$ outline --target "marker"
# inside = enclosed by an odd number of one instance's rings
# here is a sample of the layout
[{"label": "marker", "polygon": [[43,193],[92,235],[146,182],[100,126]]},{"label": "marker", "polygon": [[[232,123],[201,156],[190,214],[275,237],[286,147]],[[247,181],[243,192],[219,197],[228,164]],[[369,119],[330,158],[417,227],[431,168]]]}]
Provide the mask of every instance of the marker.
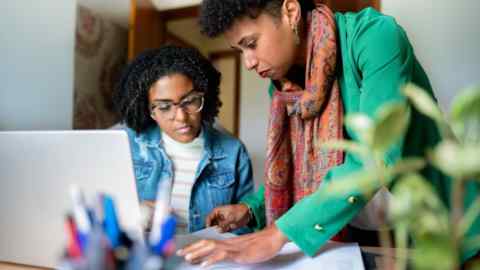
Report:
[{"label": "marker", "polygon": [[151,248],[153,253],[160,255],[169,256],[173,254],[175,246],[174,245],[174,238],[176,225],[176,221],[173,216],[169,215],[161,226],[162,235],[158,242],[152,244]]},{"label": "marker", "polygon": [[170,201],[171,185],[170,181],[164,180],[159,183],[157,191],[157,195],[154,215],[151,233],[150,232],[149,242],[153,253],[160,255],[165,255],[165,248],[167,244],[173,239],[175,233],[175,229],[176,223],[175,218],[171,214],[169,210]]},{"label": "marker", "polygon": [[67,253],[70,259],[76,259],[82,257],[82,252],[79,241],[78,236],[77,227],[76,229],[75,223],[71,215],[67,215],[67,217],[65,223],[65,227],[67,234]]},{"label": "marker", "polygon": [[73,204],[73,219],[76,225],[81,250],[84,252],[86,248],[88,235],[90,233],[92,224],[88,214],[88,212],[84,198],[83,194],[78,187],[72,186],[70,191]]},{"label": "marker", "polygon": [[120,240],[121,231],[117,216],[113,199],[109,196],[103,193],[103,209],[104,214],[103,227],[106,235],[109,240],[112,247],[114,249],[121,245]]}]

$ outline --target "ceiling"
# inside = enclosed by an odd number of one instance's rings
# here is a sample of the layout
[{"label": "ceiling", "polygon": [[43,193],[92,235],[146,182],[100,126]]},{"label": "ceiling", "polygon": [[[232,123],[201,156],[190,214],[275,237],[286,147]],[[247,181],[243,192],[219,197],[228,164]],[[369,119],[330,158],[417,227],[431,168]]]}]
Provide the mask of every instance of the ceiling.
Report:
[{"label": "ceiling", "polygon": [[198,5],[200,4],[201,0],[152,0],[153,4],[155,5],[157,9],[161,10],[165,10],[178,8],[191,6]]},{"label": "ceiling", "polygon": [[[106,18],[110,19],[114,22],[124,27],[124,28],[128,28],[129,15],[130,11],[130,0],[77,0],[77,3],[91,9],[95,12]],[[160,10],[165,10],[179,8],[183,7],[196,5],[200,4],[201,0],[151,0],[156,7]]]}]

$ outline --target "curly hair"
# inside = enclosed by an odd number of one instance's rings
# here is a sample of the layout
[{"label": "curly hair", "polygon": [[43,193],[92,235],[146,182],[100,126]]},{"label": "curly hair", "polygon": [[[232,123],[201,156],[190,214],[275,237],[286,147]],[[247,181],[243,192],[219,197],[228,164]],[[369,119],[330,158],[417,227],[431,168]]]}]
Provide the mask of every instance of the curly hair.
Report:
[{"label": "curly hair", "polygon": [[141,132],[153,125],[156,125],[155,121],[150,117],[150,111],[148,97],[148,92],[154,83],[164,76],[175,74],[181,74],[189,78],[192,82],[195,90],[204,93],[204,106],[201,112],[202,121],[206,123],[212,124],[219,111],[221,104],[219,97],[219,87],[221,75],[206,58],[201,55],[196,49],[173,46],[168,45],[157,49],[146,50],[133,60],[124,70],[116,86],[113,101],[117,111],[126,125],[137,132]]},{"label": "curly hair", "polygon": [[[275,18],[280,18],[281,14],[281,8],[284,0],[203,0],[200,10],[199,22],[202,33],[210,37],[215,37],[227,31],[233,24],[235,20],[245,16],[255,19],[263,12],[265,12]],[[309,10],[313,9],[314,5],[313,0],[298,0],[302,9],[302,13],[305,13]]]}]

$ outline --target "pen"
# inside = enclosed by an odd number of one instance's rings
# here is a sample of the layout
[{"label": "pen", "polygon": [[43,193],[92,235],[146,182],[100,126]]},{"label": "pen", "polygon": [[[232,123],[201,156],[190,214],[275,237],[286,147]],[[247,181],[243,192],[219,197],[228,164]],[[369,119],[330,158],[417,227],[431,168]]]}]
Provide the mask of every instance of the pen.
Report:
[{"label": "pen", "polygon": [[155,204],[155,209],[151,233],[150,232],[149,242],[153,253],[160,255],[165,255],[166,247],[169,242],[171,246],[175,232],[175,228],[176,224],[175,218],[171,214],[169,210],[170,199],[171,185],[170,181],[164,180],[159,183],[157,191],[157,196]]},{"label": "pen", "polygon": [[109,196],[103,193],[103,211],[104,215],[103,226],[106,235],[109,240],[111,245],[113,249],[117,248],[120,244],[120,236],[121,232],[117,216],[113,199]]},{"label": "pen", "polygon": [[76,225],[80,247],[83,252],[85,251],[88,235],[91,229],[91,222],[85,202],[83,194],[78,187],[73,186],[70,191],[71,191],[71,196],[73,204],[73,219]]},{"label": "pen", "polygon": [[67,234],[67,253],[69,258],[74,259],[80,258],[82,255],[82,253],[78,237],[77,229],[75,225],[74,221],[71,215],[67,215],[67,217],[65,223],[65,227]]},{"label": "pen", "polygon": [[156,242],[151,245],[152,252],[158,255],[163,255],[167,256],[171,255],[174,251],[174,238],[176,225],[176,221],[173,216],[169,215],[165,220],[161,227],[162,234],[160,239]]}]

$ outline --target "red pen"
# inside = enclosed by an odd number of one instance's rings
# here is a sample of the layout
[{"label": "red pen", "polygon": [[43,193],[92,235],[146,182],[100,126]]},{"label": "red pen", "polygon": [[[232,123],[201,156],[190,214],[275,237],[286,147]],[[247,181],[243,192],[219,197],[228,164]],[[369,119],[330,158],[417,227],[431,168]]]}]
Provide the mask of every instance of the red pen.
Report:
[{"label": "red pen", "polygon": [[70,258],[75,259],[79,258],[83,255],[82,254],[78,237],[78,234],[76,226],[71,215],[67,215],[66,221],[65,223],[65,227],[67,234],[68,239],[67,240],[67,253]]}]

